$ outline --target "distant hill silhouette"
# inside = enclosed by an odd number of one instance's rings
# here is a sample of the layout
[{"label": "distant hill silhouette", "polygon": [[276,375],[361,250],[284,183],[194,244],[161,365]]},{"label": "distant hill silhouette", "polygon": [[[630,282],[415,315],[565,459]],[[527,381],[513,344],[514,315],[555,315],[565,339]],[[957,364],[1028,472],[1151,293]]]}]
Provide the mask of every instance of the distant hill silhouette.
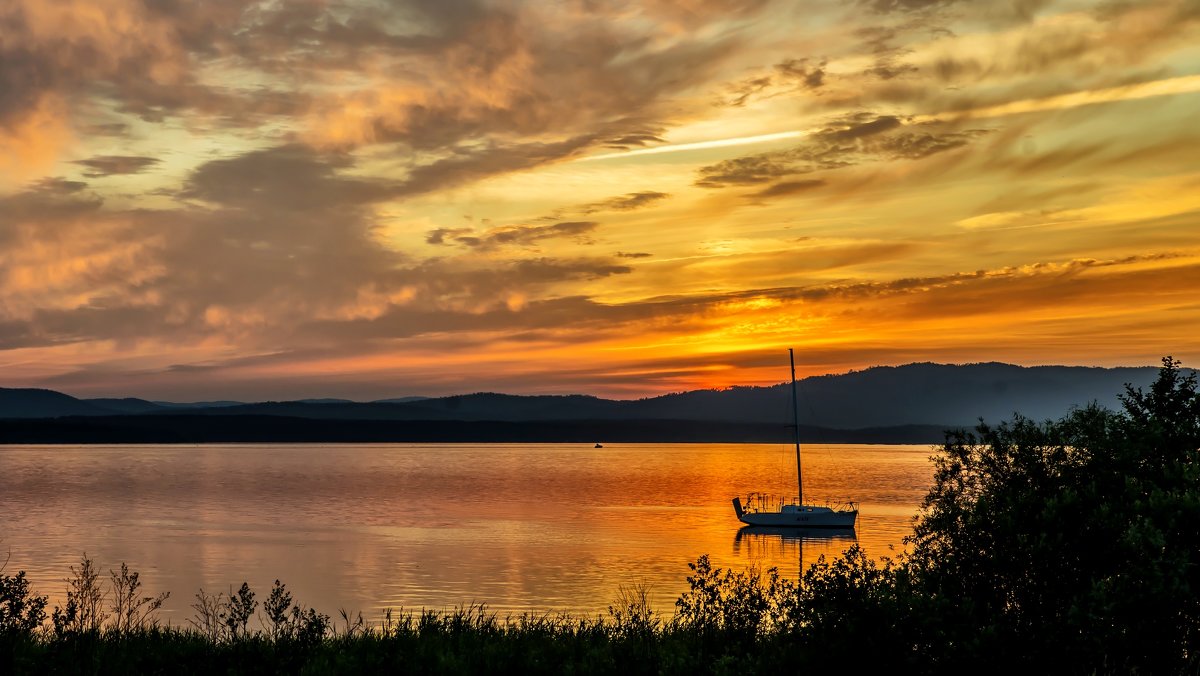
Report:
[{"label": "distant hill silhouette", "polygon": [[[656,432],[643,424],[643,431],[658,439],[672,426],[699,429],[698,423],[725,424],[725,437],[745,436],[735,426],[756,425],[777,429],[791,421],[789,385],[692,391],[636,400],[609,400],[586,395],[534,396],[482,393],[432,398],[411,397],[363,403],[334,399],[249,403],[225,401],[181,404],[130,399],[79,399],[48,390],[0,389],[0,420],[71,417],[104,417],[106,425],[165,434],[160,423],[115,422],[122,416],[145,418],[167,416],[178,429],[219,424],[212,420],[182,423],[183,418],[219,417],[224,426],[236,417],[304,419],[318,421],[363,421],[423,423],[428,434],[451,434],[443,423],[464,422],[520,423],[525,425],[517,437],[539,436],[528,424],[557,422],[605,440],[604,428],[639,429],[635,421],[654,421]],[[1094,401],[1114,409],[1125,382],[1145,388],[1156,377],[1157,367],[1106,368],[1049,366],[1024,367],[998,363],[955,365],[919,363],[893,367],[875,367],[843,374],[805,378],[798,382],[800,424],[824,430],[863,430],[867,428],[895,430],[909,426],[909,431],[971,426],[981,418],[994,422],[1010,418],[1015,411],[1037,420],[1059,418],[1071,408]],[[260,433],[282,434],[277,426],[259,422],[235,424],[256,439]],[[339,436],[330,424],[303,426],[324,439]],[[391,425],[370,429],[387,436],[418,427]],[[97,432],[97,424],[76,421],[71,424]]]},{"label": "distant hill silhouette", "polygon": [[82,401],[106,411],[105,416],[113,413],[138,414],[165,411],[171,408],[154,402],[136,398],[97,398]]},{"label": "distant hill silhouette", "polygon": [[246,404],[246,402],[227,400],[220,400],[216,401],[184,402],[174,402],[158,401],[150,402],[163,408],[172,410],[183,409],[217,408],[235,406],[241,406]]},{"label": "distant hill silhouette", "polygon": [[[1110,409],[1120,406],[1116,394],[1124,391],[1125,383],[1146,388],[1157,376],[1157,367],[1108,368],[1051,366],[1025,367],[999,363],[956,365],[918,363],[895,367],[875,367],[845,374],[810,377],[798,382],[800,422],[837,428],[912,424],[973,425],[981,418],[994,422],[1010,418],[1016,412],[1037,420],[1059,418],[1073,406],[1082,406],[1094,400]],[[692,410],[708,415],[724,410],[726,419],[766,422],[788,412],[790,391],[787,384],[762,388],[736,388],[724,391],[694,391],[647,400],[652,417],[678,417],[671,414]]]},{"label": "distant hill silhouette", "polygon": [[[1157,368],[1025,367],[994,363],[965,365],[913,364],[897,367],[876,367],[846,374],[812,377],[798,381],[800,423],[840,429],[905,425],[972,426],[980,417],[994,422],[1010,418],[1015,411],[1038,420],[1060,417],[1071,408],[1095,400],[1111,409],[1119,405],[1116,396],[1126,383],[1146,387],[1156,375]],[[790,391],[787,383],[768,387],[737,387],[724,390],[699,390],[636,400],[610,400],[584,395],[517,395],[478,393],[394,403],[378,402],[360,403],[268,402],[197,411],[209,415],[276,415],[305,418],[375,420],[489,420],[501,421],[574,420],[714,420],[771,424],[790,421]]]},{"label": "distant hill silhouette", "polygon": [[429,399],[429,397],[421,396],[409,396],[405,397],[376,400],[370,403],[407,403]]},{"label": "distant hill silhouette", "polygon": [[114,410],[94,405],[55,391],[43,389],[20,389],[0,388],[0,418],[48,418],[64,416],[110,415]]}]

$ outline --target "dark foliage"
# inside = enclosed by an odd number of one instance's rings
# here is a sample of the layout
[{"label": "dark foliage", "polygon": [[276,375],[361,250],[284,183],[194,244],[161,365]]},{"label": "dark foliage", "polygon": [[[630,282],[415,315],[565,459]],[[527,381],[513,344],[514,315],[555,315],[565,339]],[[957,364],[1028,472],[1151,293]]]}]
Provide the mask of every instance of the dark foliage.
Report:
[{"label": "dark foliage", "polygon": [[946,663],[989,656],[1010,660],[1014,668],[1172,673],[1195,668],[1200,610],[1200,410],[1195,373],[1183,373],[1169,357],[1148,393],[1130,388],[1122,398],[1124,411],[1113,412],[1095,407],[1079,409],[1059,421],[1040,424],[1019,417],[1007,424],[951,437],[937,461],[935,480],[911,539],[913,550],[908,569],[916,584],[922,611],[938,619],[931,646]]},{"label": "dark foliage", "polygon": [[0,634],[30,634],[42,624],[46,618],[45,608],[48,597],[33,595],[24,571],[19,571],[16,576],[0,575]]},{"label": "dark foliage", "polygon": [[258,604],[254,599],[255,595],[250,589],[248,584],[243,582],[236,595],[231,592],[221,617],[227,629],[231,638],[235,640],[239,637],[248,635],[249,620],[254,614]]},{"label": "dark foliage", "polygon": [[935,480],[908,541],[910,552],[897,563],[876,564],[855,551],[807,572],[802,583],[800,616],[806,634],[836,651],[872,646],[872,653],[888,662],[939,674],[986,667],[1009,672],[1112,673],[1194,673],[1200,664],[1200,439],[1200,406],[1195,373],[1183,371],[1168,357],[1149,392],[1128,388],[1118,413],[1090,405],[1056,421],[1038,423],[1019,416],[1007,423],[950,434],[936,460]]}]

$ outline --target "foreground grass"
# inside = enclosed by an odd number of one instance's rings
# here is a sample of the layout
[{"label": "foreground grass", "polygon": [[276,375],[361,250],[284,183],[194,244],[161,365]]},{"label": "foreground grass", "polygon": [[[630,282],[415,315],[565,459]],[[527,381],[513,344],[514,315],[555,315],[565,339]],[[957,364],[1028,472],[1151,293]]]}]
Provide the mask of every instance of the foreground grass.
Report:
[{"label": "foreground grass", "polygon": [[215,640],[195,630],[147,627],[125,632],[103,631],[57,636],[51,633],[12,635],[0,639],[0,672],[11,674],[155,674],[159,673],[298,674],[349,673],[475,674],[484,673],[542,674],[706,674],[789,673],[799,664],[818,664],[795,637],[769,632],[757,636],[739,632],[688,627],[675,623],[647,629],[602,618],[581,620],[564,617],[521,617],[510,621],[500,620],[479,606],[441,614],[427,613],[408,623],[349,632],[335,632],[311,641],[272,637],[260,632],[233,639]]},{"label": "foreground grass", "polygon": [[[646,587],[623,588],[607,614],[590,618],[531,614],[502,618],[478,604],[446,612],[391,613],[375,625],[343,612],[339,621],[295,603],[279,580],[261,604],[247,584],[226,594],[197,593],[188,627],[158,627],[152,615],[167,595],[141,596],[139,577],[123,565],[107,585],[86,556],[68,579],[67,603],[47,617],[44,598],[31,594],[22,574],[4,578],[0,591],[0,674],[226,673],[231,674],[379,673],[450,674],[705,674],[762,673],[793,670],[797,664],[824,665],[829,654],[798,638],[798,603],[803,597],[796,583],[754,568],[739,572],[712,567],[705,556],[690,566],[689,587],[669,616],[650,608]],[[832,568],[824,563],[805,575],[810,582]],[[853,560],[867,565],[865,553],[852,549]]]}]

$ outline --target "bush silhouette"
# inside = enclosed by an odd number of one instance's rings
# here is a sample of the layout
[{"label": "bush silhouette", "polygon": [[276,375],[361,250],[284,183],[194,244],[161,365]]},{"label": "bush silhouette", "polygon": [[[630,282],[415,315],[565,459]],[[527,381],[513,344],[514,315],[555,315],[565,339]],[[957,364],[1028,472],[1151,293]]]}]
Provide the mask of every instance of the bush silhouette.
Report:
[{"label": "bush silhouette", "polygon": [[1174,673],[1196,668],[1200,641],[1200,444],[1200,407],[1195,372],[1184,372],[1177,361],[1165,357],[1158,379],[1147,392],[1126,388],[1121,412],[1088,405],[1059,420],[1038,423],[1019,416],[999,426],[980,425],[974,432],[951,432],[935,461],[935,480],[915,524],[908,556],[880,567],[851,550],[845,558],[809,571],[802,582],[802,625],[832,646],[883,640],[888,662],[919,664],[922,671],[952,671],[979,664],[1032,671]]},{"label": "bush silhouette", "polygon": [[45,608],[48,597],[35,595],[31,590],[24,571],[20,571],[14,576],[3,575],[3,567],[0,567],[0,634],[13,634],[28,635],[41,626],[46,617]]}]

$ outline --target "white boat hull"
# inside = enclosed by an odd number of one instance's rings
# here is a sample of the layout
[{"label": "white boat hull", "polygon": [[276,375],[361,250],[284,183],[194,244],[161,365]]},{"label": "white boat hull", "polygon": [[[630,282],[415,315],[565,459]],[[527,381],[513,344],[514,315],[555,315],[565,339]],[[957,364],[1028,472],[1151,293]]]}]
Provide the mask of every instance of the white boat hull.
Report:
[{"label": "white boat hull", "polygon": [[834,510],[828,507],[808,505],[785,505],[778,511],[747,511],[743,509],[739,498],[733,498],[733,504],[738,518],[741,522],[755,526],[810,528],[853,528],[858,514],[858,510]]}]

